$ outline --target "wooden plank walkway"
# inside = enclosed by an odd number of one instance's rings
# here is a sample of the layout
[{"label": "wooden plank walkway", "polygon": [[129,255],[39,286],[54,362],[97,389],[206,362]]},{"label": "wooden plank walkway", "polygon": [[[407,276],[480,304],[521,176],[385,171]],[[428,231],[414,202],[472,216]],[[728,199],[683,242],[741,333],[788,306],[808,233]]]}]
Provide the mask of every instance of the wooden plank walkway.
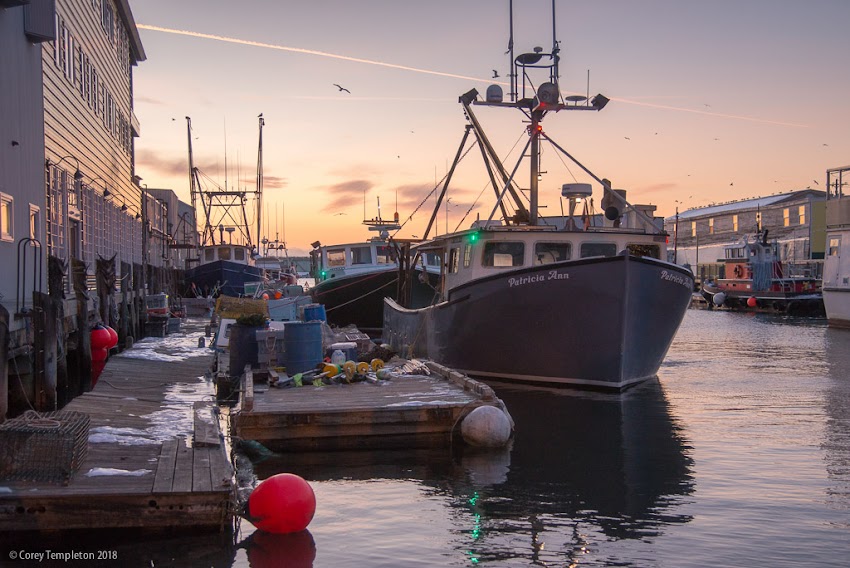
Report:
[{"label": "wooden plank walkway", "polygon": [[[202,378],[212,360],[212,352],[196,346],[205,322],[186,322],[183,332],[160,339],[150,339],[109,360],[95,388],[74,400],[62,410],[87,413],[91,421],[87,457],[67,485],[24,481],[0,481],[0,532],[105,528],[164,529],[173,528],[218,531],[229,525],[233,490],[233,470],[213,412],[215,394],[213,385]],[[147,358],[139,358],[152,344],[158,347],[147,352]],[[183,357],[194,343],[193,356]]]},{"label": "wooden plank walkway", "polygon": [[377,383],[363,382],[315,387],[269,388],[267,384],[254,384],[250,372],[244,376],[240,408],[231,417],[235,435],[244,440],[256,441],[275,451],[331,450],[407,448],[447,445],[459,431],[460,420],[480,405],[501,405],[490,387],[439,365],[429,362],[430,375],[405,375]]}]

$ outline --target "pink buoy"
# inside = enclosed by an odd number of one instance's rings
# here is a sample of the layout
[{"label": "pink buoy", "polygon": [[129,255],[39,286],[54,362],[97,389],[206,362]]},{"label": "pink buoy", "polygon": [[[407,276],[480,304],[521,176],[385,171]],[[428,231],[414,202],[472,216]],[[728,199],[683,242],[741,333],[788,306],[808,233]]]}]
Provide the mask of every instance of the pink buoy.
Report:
[{"label": "pink buoy", "polygon": [[757,299],[754,297],[749,297],[747,300],[747,305],[752,308],[756,307],[757,305]]},{"label": "pink buoy", "polygon": [[110,327],[111,326],[106,326],[106,330],[108,331],[110,338],[110,344],[108,348],[113,348],[117,346],[118,342],[118,336],[117,331]]},{"label": "pink buoy", "polygon": [[100,324],[96,324],[92,329],[90,333],[90,339],[92,350],[102,348],[109,349],[111,345],[111,337],[107,328]]},{"label": "pink buoy", "polygon": [[261,482],[253,491],[248,499],[247,518],[257,528],[270,533],[283,534],[301,531],[306,528],[314,516],[316,503],[315,495],[311,486],[302,478],[294,474],[282,473],[273,476]]}]

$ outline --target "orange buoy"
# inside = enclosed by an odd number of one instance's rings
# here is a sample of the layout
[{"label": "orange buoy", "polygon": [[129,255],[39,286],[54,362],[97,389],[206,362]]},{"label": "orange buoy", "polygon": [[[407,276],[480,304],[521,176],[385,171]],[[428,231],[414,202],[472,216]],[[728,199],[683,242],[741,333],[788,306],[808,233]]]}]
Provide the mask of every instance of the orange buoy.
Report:
[{"label": "orange buoy", "polygon": [[288,473],[280,473],[261,482],[250,495],[247,506],[247,519],[257,528],[270,533],[283,534],[301,531],[306,528],[314,516],[316,503],[315,495],[311,486],[300,476]]},{"label": "orange buoy", "polygon": [[751,296],[747,300],[747,305],[752,308],[756,307],[758,303],[756,298]]},{"label": "orange buoy", "polygon": [[277,300],[281,299],[282,298],[282,294],[280,290],[276,290],[274,294],[274,298]]}]

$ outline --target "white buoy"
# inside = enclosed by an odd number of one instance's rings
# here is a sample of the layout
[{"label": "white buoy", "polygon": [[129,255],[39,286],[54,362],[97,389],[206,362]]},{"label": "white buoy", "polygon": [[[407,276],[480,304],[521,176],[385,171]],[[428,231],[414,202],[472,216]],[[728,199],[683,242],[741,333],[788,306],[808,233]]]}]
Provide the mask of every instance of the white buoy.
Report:
[{"label": "white buoy", "polygon": [[511,428],[510,421],[503,411],[493,406],[479,406],[464,418],[461,424],[461,433],[464,440],[472,446],[485,447],[501,447],[505,445],[511,436]]},{"label": "white buoy", "polygon": [[723,292],[719,292],[715,294],[714,294],[712,298],[714,304],[718,306],[722,306],[725,301],[727,295]]}]

